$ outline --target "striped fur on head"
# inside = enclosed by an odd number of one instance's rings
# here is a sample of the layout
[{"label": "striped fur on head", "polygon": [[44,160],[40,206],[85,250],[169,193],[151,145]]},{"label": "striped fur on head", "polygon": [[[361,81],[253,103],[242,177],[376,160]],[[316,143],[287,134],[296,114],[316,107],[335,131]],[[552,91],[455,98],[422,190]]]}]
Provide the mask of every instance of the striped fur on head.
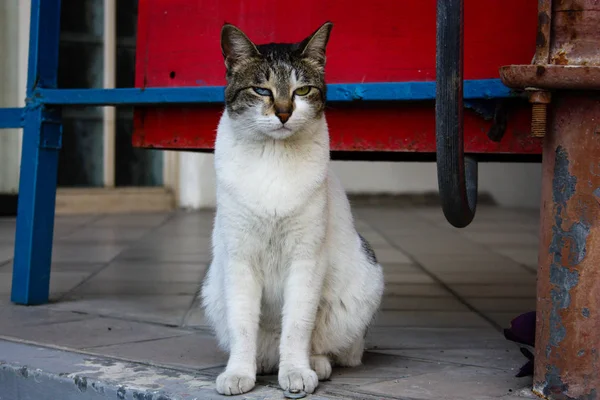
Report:
[{"label": "striped fur on head", "polygon": [[300,43],[275,43],[256,45],[238,28],[230,24],[224,24],[221,34],[221,45],[226,67],[227,85],[225,91],[226,109],[232,121],[238,119],[259,132],[276,138],[287,136],[285,132],[271,133],[280,130],[292,132],[299,130],[307,123],[322,116],[325,107],[326,91],[324,72],[326,58],[325,51],[333,24],[328,21]]}]

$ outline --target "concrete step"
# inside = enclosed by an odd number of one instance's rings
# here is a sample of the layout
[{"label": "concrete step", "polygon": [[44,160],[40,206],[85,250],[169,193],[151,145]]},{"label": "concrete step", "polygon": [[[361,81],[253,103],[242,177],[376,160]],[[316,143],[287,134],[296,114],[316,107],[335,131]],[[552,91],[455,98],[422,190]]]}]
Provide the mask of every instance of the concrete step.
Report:
[{"label": "concrete step", "polygon": [[[215,375],[220,371],[199,372],[171,369],[145,364],[89,355],[75,352],[4,340],[0,340],[0,400],[186,400],[223,399],[228,397],[217,395],[214,386]],[[267,382],[263,382],[251,392],[237,398],[251,400],[284,399],[283,392]],[[313,395],[306,398],[312,400],[340,399],[340,397]]]}]

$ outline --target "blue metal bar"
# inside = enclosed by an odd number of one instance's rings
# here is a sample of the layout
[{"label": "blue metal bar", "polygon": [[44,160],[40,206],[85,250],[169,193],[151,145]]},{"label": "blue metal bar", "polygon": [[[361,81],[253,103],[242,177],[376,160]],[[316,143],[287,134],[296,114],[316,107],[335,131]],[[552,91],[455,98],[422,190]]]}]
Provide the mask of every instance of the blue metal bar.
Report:
[{"label": "blue metal bar", "polygon": [[23,125],[23,114],[24,110],[21,108],[0,108],[0,129],[21,128]]},{"label": "blue metal bar", "polygon": [[[106,89],[49,89],[41,88],[36,90],[31,99],[35,103],[50,105],[128,105],[218,103],[224,102],[224,88],[220,86],[199,87],[148,88]],[[380,83],[345,84],[328,84],[328,101],[335,102],[362,101],[409,101],[434,100],[436,93],[435,82],[386,82]],[[511,90],[502,84],[499,79],[486,79],[482,80],[465,80],[465,99],[480,99],[503,98],[511,96]]]},{"label": "blue metal bar", "polygon": [[29,49],[29,62],[27,78],[27,98],[31,97],[33,91],[36,87],[51,88],[56,87],[57,79],[58,53],[58,48],[60,32],[60,8],[61,0],[31,0],[30,36]]},{"label": "blue metal bar", "polygon": [[[54,220],[58,157],[61,144],[61,134],[60,115],[55,111],[47,109],[45,105],[28,100],[24,116],[24,130],[21,165],[15,251],[11,300],[16,303],[29,305],[47,303],[49,296],[49,288]],[[37,88],[55,88],[57,80],[59,37],[60,33],[60,0],[31,0],[30,42],[27,92],[29,100]]]}]

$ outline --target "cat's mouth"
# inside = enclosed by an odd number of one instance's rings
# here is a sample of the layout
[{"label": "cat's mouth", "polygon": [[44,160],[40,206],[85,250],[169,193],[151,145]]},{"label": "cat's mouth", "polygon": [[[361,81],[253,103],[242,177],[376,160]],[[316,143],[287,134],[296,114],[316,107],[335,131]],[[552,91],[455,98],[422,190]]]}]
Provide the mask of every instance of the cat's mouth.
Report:
[{"label": "cat's mouth", "polygon": [[290,137],[294,133],[292,129],[283,125],[282,126],[267,133],[267,135],[275,139],[285,139]]}]

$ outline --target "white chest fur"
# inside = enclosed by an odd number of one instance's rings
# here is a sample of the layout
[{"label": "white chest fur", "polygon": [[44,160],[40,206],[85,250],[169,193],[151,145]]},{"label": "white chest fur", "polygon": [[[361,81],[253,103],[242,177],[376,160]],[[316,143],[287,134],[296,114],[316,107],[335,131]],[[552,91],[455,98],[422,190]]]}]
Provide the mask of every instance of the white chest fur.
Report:
[{"label": "white chest fur", "polygon": [[219,125],[217,140],[215,147],[218,195],[223,201],[225,196],[247,208],[257,215],[285,217],[304,205],[314,193],[323,187],[327,174],[327,164],[329,157],[327,128],[324,120],[319,122],[314,131],[305,133],[299,132],[297,137],[286,140],[254,140],[244,136],[244,132],[234,131],[227,114],[224,114]]}]

